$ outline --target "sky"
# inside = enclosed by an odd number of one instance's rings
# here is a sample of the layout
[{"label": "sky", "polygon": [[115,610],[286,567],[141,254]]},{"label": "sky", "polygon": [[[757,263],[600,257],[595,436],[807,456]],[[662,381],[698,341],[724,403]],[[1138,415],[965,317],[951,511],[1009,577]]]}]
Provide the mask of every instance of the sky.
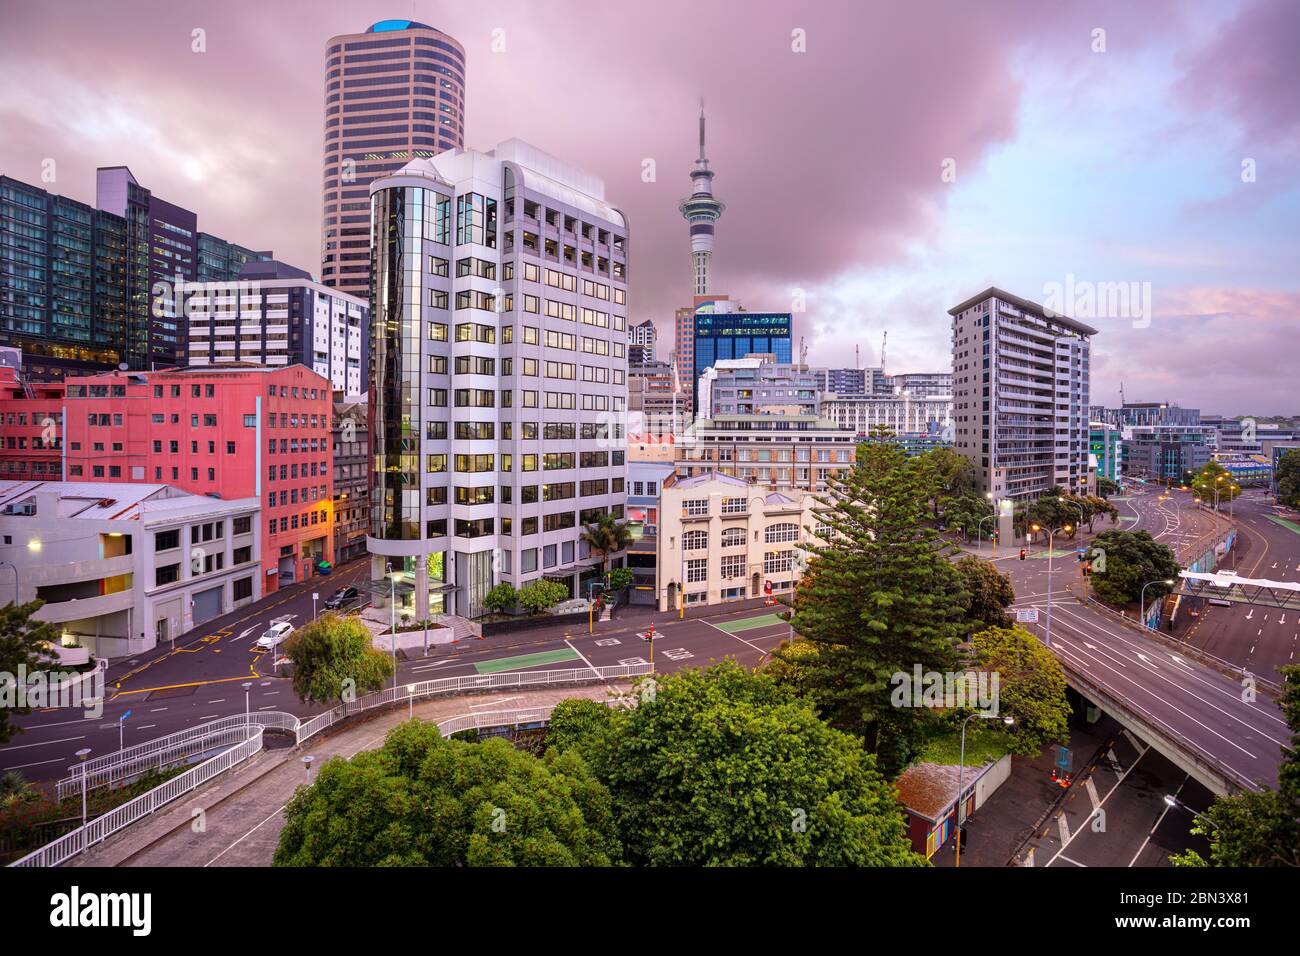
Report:
[{"label": "sky", "polygon": [[95,167],[124,164],[158,196],[198,212],[200,228],[319,273],[325,45],[331,36],[406,16],[453,34],[467,50],[466,146],[483,150],[516,136],[599,175],[630,224],[629,319],[657,323],[661,357],[672,347],[672,310],[691,301],[690,242],[676,203],[689,192],[700,99],[705,100],[715,193],[728,205],[717,229],[712,286],[755,310],[796,310],[794,331],[820,366],[877,365],[886,331],[888,372],[950,369],[949,308],[992,285],[1062,310],[1095,327],[1092,402],[1167,401],[1224,414],[1300,415],[1300,342],[1300,4],[1292,0],[1093,0],[949,0],[658,0],[648,3],[583,0],[392,0],[225,0],[219,4],[174,0],[0,0],[0,68],[9,94],[0,101],[0,172],[93,204]]}]

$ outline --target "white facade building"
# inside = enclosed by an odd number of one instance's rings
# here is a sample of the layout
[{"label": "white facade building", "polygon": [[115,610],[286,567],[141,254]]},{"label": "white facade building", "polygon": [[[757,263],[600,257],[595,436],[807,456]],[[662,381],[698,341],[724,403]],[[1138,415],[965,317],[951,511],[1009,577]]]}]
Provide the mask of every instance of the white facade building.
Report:
[{"label": "white facade building", "polygon": [[39,598],[45,602],[34,616],[62,628],[66,663],[78,663],[74,655],[82,649],[108,659],[145,652],[209,620],[262,597],[260,500],[225,500],[190,494],[167,484],[0,481],[0,566],[0,600],[18,599],[20,604]]},{"label": "white facade building", "polygon": [[924,433],[929,431],[932,422],[945,432],[952,426],[952,399],[946,395],[917,398],[904,394],[895,397],[845,396],[827,396],[822,400],[821,410],[823,416],[857,435],[870,435],[875,428],[886,428],[896,435]]},{"label": "white facade building", "polygon": [[489,588],[502,581],[520,587],[542,577],[564,583],[574,595],[601,564],[580,539],[581,530],[603,513],[626,518],[627,300],[628,229],[622,213],[606,201],[600,179],[516,139],[489,152],[456,149],[416,161],[372,185],[374,297],[370,431],[373,449],[371,555],[376,604],[387,599],[389,567],[402,586],[401,600],[417,621],[441,612],[475,617]]}]

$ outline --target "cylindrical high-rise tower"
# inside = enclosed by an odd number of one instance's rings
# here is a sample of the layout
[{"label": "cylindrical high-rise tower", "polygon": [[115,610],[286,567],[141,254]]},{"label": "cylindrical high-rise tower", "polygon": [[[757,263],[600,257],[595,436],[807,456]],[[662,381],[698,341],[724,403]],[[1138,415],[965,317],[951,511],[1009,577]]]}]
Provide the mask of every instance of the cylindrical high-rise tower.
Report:
[{"label": "cylindrical high-rise tower", "polygon": [[679,203],[679,210],[690,225],[691,251],[694,276],[694,295],[707,295],[710,290],[709,273],[714,241],[715,223],[725,209],[725,204],[713,196],[711,183],[714,173],[709,167],[705,152],[705,117],[702,106],[699,121],[699,156],[691,173],[692,187],[691,195]]}]

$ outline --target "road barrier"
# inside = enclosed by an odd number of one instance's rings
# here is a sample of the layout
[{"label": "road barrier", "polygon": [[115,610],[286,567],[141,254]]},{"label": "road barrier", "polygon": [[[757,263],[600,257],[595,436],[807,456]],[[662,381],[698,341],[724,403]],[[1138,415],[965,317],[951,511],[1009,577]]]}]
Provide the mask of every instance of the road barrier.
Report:
[{"label": "road barrier", "polygon": [[[529,672],[525,671],[436,679],[393,688],[367,695],[305,720],[284,712],[260,712],[223,718],[75,766],[75,774],[58,782],[59,797],[80,792],[84,772],[87,786],[105,786],[178,760],[221,747],[227,749],[142,795],[107,812],[12,863],[12,867],[57,866],[261,752],[265,730],[292,732],[298,744],[351,716],[428,697],[491,689],[572,685],[648,675],[654,672],[650,663]],[[544,715],[515,723],[549,719],[550,707],[528,710],[485,712],[446,721],[438,726],[445,736],[465,730],[511,725],[510,715]]]}]

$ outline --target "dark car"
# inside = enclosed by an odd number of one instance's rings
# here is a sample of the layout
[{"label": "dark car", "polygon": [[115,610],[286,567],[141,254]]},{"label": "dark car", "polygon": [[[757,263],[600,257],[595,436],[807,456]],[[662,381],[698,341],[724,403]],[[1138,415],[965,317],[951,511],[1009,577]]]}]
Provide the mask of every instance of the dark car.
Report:
[{"label": "dark car", "polygon": [[340,609],[357,601],[359,597],[359,591],[354,587],[348,586],[339,589],[329,598],[325,602],[324,607],[327,609]]}]

